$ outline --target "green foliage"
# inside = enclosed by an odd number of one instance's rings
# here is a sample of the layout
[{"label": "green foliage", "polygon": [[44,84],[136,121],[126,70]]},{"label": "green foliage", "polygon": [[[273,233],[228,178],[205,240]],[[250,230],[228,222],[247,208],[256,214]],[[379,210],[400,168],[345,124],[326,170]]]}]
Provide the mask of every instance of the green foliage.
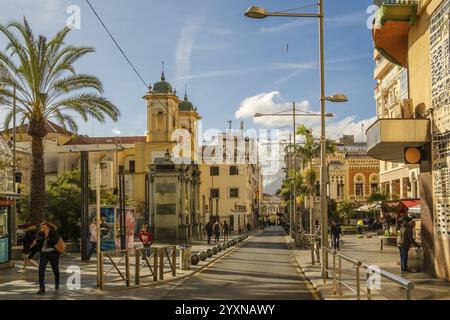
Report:
[{"label": "green foliage", "polygon": [[[75,170],[65,171],[54,181],[49,182],[46,192],[45,220],[50,222],[56,225],[61,236],[66,240],[77,240],[80,236],[81,197],[80,176],[80,171],[76,168]],[[25,196],[18,200],[19,216],[22,221],[28,221],[29,213],[29,197]]]},{"label": "green foliage", "polygon": [[338,216],[340,219],[340,221],[347,222],[355,216],[354,212],[352,211],[356,208],[356,204],[350,201],[346,200],[344,200],[338,204],[336,209]]}]

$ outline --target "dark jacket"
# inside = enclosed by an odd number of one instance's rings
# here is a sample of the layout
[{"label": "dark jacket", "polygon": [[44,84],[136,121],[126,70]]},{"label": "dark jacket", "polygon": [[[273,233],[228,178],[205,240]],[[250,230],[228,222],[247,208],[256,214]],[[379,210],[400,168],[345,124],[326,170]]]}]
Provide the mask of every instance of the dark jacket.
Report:
[{"label": "dark jacket", "polygon": [[331,227],[330,234],[334,237],[341,237],[339,236],[343,233],[342,232],[340,225],[332,225]]},{"label": "dark jacket", "polygon": [[21,240],[22,240],[23,248],[22,252],[25,254],[28,254],[32,251],[30,250],[32,245],[37,236],[37,231],[36,226],[30,226],[24,229],[25,232]]},{"label": "dark jacket", "polygon": [[413,234],[413,230],[410,224],[408,223],[404,223],[400,229],[397,239],[397,246],[410,249],[409,248],[413,245],[419,248],[419,246],[414,239]]},{"label": "dark jacket", "polygon": [[[54,230],[50,230],[48,234],[47,241],[47,246],[49,247],[53,247],[56,245],[60,238],[59,234],[55,231]],[[45,236],[43,233],[39,233],[37,239],[36,238],[36,243],[34,247],[35,249],[36,247],[37,251],[41,252],[42,249],[44,244]]]},{"label": "dark jacket", "polygon": [[223,226],[223,230],[225,234],[226,232],[226,235],[229,231],[229,225],[225,223]]},{"label": "dark jacket", "polygon": [[208,222],[205,227],[205,229],[207,233],[207,234],[212,235],[213,231],[212,223],[210,222]]}]

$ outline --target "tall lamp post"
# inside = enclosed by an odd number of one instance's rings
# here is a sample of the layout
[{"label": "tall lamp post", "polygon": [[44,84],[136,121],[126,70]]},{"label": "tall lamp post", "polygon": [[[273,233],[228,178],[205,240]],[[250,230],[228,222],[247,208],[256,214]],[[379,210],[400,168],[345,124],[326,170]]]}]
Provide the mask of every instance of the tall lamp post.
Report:
[{"label": "tall lamp post", "polygon": [[[256,6],[252,6],[245,12],[245,16],[256,19],[262,19],[270,16],[279,17],[291,17],[314,18],[319,18],[319,40],[320,62],[320,83],[321,125],[321,133],[320,137],[321,143],[321,159],[320,174],[321,178],[320,189],[321,226],[321,242],[323,247],[328,247],[328,227],[327,180],[326,149],[325,115],[325,104],[326,100],[333,102],[346,102],[347,98],[344,94],[339,94],[327,97],[325,94],[325,71],[324,48],[324,8],[323,4],[324,0],[318,0],[318,14],[310,13],[274,12],[267,12],[264,8]],[[321,267],[322,277],[326,277],[326,270],[325,266],[328,264],[324,250],[322,250],[322,262]]]}]

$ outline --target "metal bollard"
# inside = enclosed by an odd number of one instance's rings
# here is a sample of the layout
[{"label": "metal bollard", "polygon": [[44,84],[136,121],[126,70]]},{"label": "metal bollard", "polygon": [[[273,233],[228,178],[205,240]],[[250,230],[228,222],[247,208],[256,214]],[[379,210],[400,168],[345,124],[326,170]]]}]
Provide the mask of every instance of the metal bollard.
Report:
[{"label": "metal bollard", "polygon": [[162,248],[158,248],[159,260],[159,280],[163,280],[164,278],[164,249]]},{"label": "metal bollard", "polygon": [[339,259],[339,296],[342,300],[342,260],[340,256]]}]

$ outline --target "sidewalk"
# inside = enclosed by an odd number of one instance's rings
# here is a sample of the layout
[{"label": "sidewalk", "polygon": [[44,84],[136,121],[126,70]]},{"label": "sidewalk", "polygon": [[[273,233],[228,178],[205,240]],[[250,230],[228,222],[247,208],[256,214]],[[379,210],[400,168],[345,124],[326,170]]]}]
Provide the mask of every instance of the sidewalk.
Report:
[{"label": "sidewalk", "polygon": [[[372,265],[414,282],[415,287],[412,291],[412,300],[438,300],[442,299],[446,300],[450,299],[450,283],[433,278],[426,274],[420,272],[420,256],[416,254],[414,249],[410,250],[409,267],[415,272],[409,273],[400,273],[399,256],[398,248],[393,246],[384,246],[383,251],[380,250],[380,241],[374,234],[372,238],[367,238],[367,234],[361,239],[357,239],[355,235],[347,235],[343,237],[344,243],[341,249],[340,253],[367,264]],[[319,293],[323,299],[339,299],[339,296],[333,296],[333,282],[332,277],[324,284],[321,277],[320,264],[311,265],[311,251],[295,248],[293,241],[290,237],[286,236],[286,240],[289,244],[293,254],[301,268]],[[406,290],[402,288],[398,285],[382,277],[380,289],[372,291],[372,299],[385,300],[383,299],[396,300],[404,300],[406,296]],[[343,276],[343,280],[353,288],[356,288],[356,283],[355,268],[350,263],[342,261]],[[361,299],[367,299],[366,292],[366,273],[365,269],[361,268],[360,276],[361,286]],[[343,299],[356,299],[356,295],[347,288],[342,287]],[[332,269],[332,255],[329,255],[329,268]]]},{"label": "sidewalk", "polygon": [[[140,278],[140,285],[135,285],[135,260],[134,253],[130,254],[130,287],[126,287],[124,280],[116,281],[121,278],[111,264],[105,264],[105,270],[109,271],[109,275],[105,276],[105,290],[97,290],[97,265],[95,256],[89,263],[80,261],[80,253],[67,253],[60,257],[60,290],[55,294],[53,282],[53,274],[48,264],[46,274],[47,292],[43,297],[35,294],[38,288],[38,280],[37,267],[28,266],[26,274],[17,272],[23,265],[22,261],[15,261],[15,268],[0,270],[0,300],[13,299],[125,299],[133,298],[158,299],[157,292],[148,293],[149,290],[139,290],[149,287],[163,287],[172,283],[176,283],[198,272],[239,247],[249,239],[254,233],[248,233],[249,237],[242,241],[195,265],[191,265],[190,270],[180,270],[180,250],[177,250],[176,274],[175,278],[171,273],[164,274],[164,280],[153,281],[153,277]],[[71,290],[66,285],[67,281],[73,274],[73,270],[78,268],[81,272],[81,289]],[[209,246],[205,241],[197,241],[192,244],[192,253],[198,253],[216,245],[213,240]],[[150,275],[150,271],[143,261],[144,266],[140,275]],[[125,273],[123,258],[119,268],[124,275]],[[170,245],[163,243],[154,243],[155,247]],[[165,270],[170,271],[169,262],[165,262]],[[238,237],[236,235],[231,235],[228,240]],[[114,258],[116,262],[121,258]],[[220,243],[224,243],[222,237]]]}]

